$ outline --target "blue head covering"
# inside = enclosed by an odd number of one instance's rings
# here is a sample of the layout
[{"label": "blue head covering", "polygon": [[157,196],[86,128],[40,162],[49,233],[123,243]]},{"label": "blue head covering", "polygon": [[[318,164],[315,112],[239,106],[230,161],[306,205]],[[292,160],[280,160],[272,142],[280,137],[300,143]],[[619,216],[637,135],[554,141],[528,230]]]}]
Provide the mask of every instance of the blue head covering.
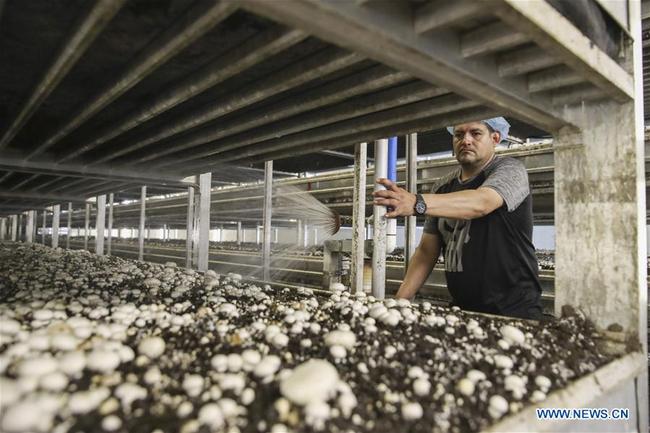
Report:
[{"label": "blue head covering", "polygon": [[[503,117],[489,118],[491,119],[482,120],[481,122],[487,125],[500,134],[501,142],[507,139],[510,127],[510,125],[507,120]],[[446,129],[450,134],[454,135],[454,127],[449,125]]]}]

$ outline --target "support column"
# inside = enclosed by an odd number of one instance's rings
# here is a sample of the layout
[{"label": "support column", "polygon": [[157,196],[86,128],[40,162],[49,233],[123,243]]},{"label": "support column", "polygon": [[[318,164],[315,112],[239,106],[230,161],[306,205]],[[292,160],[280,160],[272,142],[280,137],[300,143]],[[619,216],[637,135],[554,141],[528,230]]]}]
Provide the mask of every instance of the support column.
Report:
[{"label": "support column", "polygon": [[105,225],[106,203],[106,195],[97,196],[96,223],[96,231],[95,250],[96,254],[100,256],[104,255],[104,235]]},{"label": "support column", "polygon": [[88,250],[89,225],[90,217],[90,203],[86,203],[85,206],[85,219],[84,240],[84,250]]},{"label": "support column", "polygon": [[46,231],[47,211],[48,210],[44,210],[43,212],[42,227],[42,231],[41,242],[44,246],[45,245]]},{"label": "support column", "polygon": [[[386,255],[386,242],[387,220],[385,217],[387,207],[374,205],[373,208],[373,259],[372,295],[379,299],[384,299],[385,295]],[[387,167],[388,139],[375,140],[375,167],[374,178],[387,178]],[[385,190],[385,187],[374,182],[374,191]]]},{"label": "support column", "polygon": [[309,246],[309,228],[307,224],[304,224],[303,229],[303,243],[304,241],[303,247],[306,248]]},{"label": "support column", "polygon": [[256,244],[258,244],[258,246],[261,242],[261,226],[257,225],[256,228]]},{"label": "support column", "polygon": [[238,221],[237,224],[237,245],[241,245],[241,244],[243,241],[242,225],[241,221]]},{"label": "support column", "polygon": [[70,249],[70,239],[72,234],[71,229],[72,231],[72,215],[73,211],[72,204],[71,201],[68,205],[67,226],[66,247],[66,249]]},{"label": "support column", "polygon": [[[637,238],[633,249],[637,260],[636,275],[632,277],[636,287],[630,290],[632,299],[629,303],[634,305],[635,300],[638,313],[637,321],[631,325],[638,329],[638,337],[645,360],[648,356],[647,333],[647,311],[646,306],[648,302],[647,291],[647,253],[648,249],[647,240],[646,209],[644,119],[644,112],[643,53],[642,22],[641,18],[642,12],[641,2],[630,2],[629,9],[629,20],[634,40],[633,46],[627,48],[627,60],[632,59],[631,69],[635,80],[634,123],[634,143],[636,168],[636,208],[632,217],[636,220]],[[649,420],[649,398],[648,369],[635,380],[639,411],[637,428],[641,431],[648,428]],[[627,130],[628,134],[632,130]]]},{"label": "support column", "polygon": [[141,189],[140,215],[139,223],[138,242],[138,259],[143,261],[144,254],[145,218],[146,196],[146,186],[142,186]]},{"label": "support column", "polygon": [[200,187],[199,208],[199,222],[198,245],[198,259],[197,266],[199,271],[207,271],[209,262],[209,247],[210,215],[211,193],[211,172],[200,174],[199,183]]},{"label": "support column", "polygon": [[18,217],[18,239],[19,241],[23,241],[23,214],[19,214]]},{"label": "support column", "polygon": [[58,248],[59,240],[60,213],[60,203],[53,206],[52,230],[52,239],[51,244],[52,248]]},{"label": "support column", "polygon": [[35,239],[33,238],[35,221],[36,217],[36,211],[32,210],[31,210],[27,212],[26,235],[26,243],[33,243]]},{"label": "support column", "polygon": [[363,279],[365,232],[366,196],[367,160],[367,143],[363,142],[355,145],[353,204],[352,227],[353,228],[352,237],[351,272],[351,292],[359,292],[363,291]]},{"label": "support column", "polygon": [[16,215],[12,215],[11,218],[12,219],[11,224],[11,240],[15,242],[18,240],[18,216]]},{"label": "support column", "polygon": [[107,235],[106,246],[106,254],[111,255],[112,240],[113,222],[113,216],[114,194],[110,192],[109,197],[108,223]]},{"label": "support column", "polygon": [[297,219],[297,234],[296,245],[302,247],[304,243],[303,238],[303,224],[301,219]]},{"label": "support column", "polygon": [[[406,136],[406,190],[413,194],[417,194],[417,157],[418,153],[417,146],[417,133],[413,133]],[[417,217],[414,215],[405,217],[405,239],[404,262],[404,274],[406,274],[410,260],[417,246],[416,241],[416,237]]]},{"label": "support column", "polygon": [[186,234],[186,268],[192,268],[192,249],[193,243],[192,241],[194,229],[194,187],[190,186],[188,189],[188,204],[187,211]]},{"label": "support column", "polygon": [[0,221],[0,240],[4,241],[6,238],[6,234],[7,226],[6,222],[7,218],[1,218]]},{"label": "support column", "polygon": [[643,169],[643,134],[635,135],[639,128],[635,125],[633,103],[621,104],[612,102],[582,106],[574,112],[575,120],[585,122],[585,127],[579,132],[564,127],[555,137],[555,222],[556,232],[555,309],[558,314],[564,304],[580,307],[601,329],[616,323],[636,339],[646,332],[645,315],[647,303],[646,282],[645,193],[645,175]]},{"label": "support column", "polygon": [[279,238],[279,229],[280,228],[276,227],[274,228],[273,229],[273,243],[278,244]]},{"label": "support column", "polygon": [[263,255],[262,253],[263,277],[264,281],[270,281],[270,262],[271,240],[272,199],[273,164],[273,161],[265,161],[264,178],[264,193],[263,216]]}]

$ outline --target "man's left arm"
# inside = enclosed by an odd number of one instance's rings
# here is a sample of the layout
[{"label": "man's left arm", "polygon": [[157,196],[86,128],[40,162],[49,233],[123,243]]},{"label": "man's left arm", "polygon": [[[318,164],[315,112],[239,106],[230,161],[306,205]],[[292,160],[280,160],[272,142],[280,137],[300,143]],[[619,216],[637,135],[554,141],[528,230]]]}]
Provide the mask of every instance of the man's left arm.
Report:
[{"label": "man's left arm", "polygon": [[[505,204],[508,211],[511,212],[517,208],[529,193],[529,188],[527,172],[522,163],[513,159],[501,161],[499,166],[490,172],[482,186],[474,190],[468,190],[438,194],[422,194],[427,206],[426,215],[459,219],[472,219],[481,217],[492,212]],[[394,209],[387,213],[386,217],[408,216],[414,214],[415,196],[386,179],[380,179],[377,181],[388,189],[374,193],[375,197],[374,204],[389,206]]]},{"label": "man's left arm", "polygon": [[467,220],[482,217],[492,212],[502,206],[504,202],[502,197],[494,189],[487,187],[479,187],[478,189],[439,194],[423,194],[424,201],[427,205],[426,215]]}]

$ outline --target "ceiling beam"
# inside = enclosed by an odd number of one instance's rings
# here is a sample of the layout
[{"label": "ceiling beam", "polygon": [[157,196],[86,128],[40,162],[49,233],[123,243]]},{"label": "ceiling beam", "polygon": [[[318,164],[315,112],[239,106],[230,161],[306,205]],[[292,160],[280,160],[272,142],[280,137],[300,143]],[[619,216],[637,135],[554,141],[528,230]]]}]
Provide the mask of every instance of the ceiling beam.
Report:
[{"label": "ceiling beam", "polygon": [[76,30],[61,48],[59,53],[34,89],[31,95],[0,140],[0,149],[5,148],[40,106],[41,104],[63,79],[82,55],[122,6],[126,0],[98,0],[88,12],[77,24]]},{"label": "ceiling beam", "polygon": [[558,11],[545,1],[498,0],[491,2],[490,6],[499,18],[518,31],[526,35],[534,42],[552,55],[556,56],[572,69],[593,84],[621,103],[626,102],[634,98],[634,86],[633,77],[589,39]]},{"label": "ceiling beam", "polygon": [[234,48],[224,55],[217,58],[193,73],[189,74],[172,87],[164,92],[148,103],[132,112],[116,123],[108,124],[89,142],[70,152],[65,156],[64,160],[70,160],[99,146],[176,106],[239,73],[306,39],[307,35],[300,31],[274,28],[250,39],[243,44]]},{"label": "ceiling beam", "polygon": [[[390,2],[372,3],[364,7],[357,6],[352,2],[331,2],[315,0],[305,0],[298,2],[258,0],[240,0],[241,5],[251,11],[302,29],[322,39],[354,51],[392,67],[481,103],[503,114],[511,114],[531,124],[551,132],[573,123],[566,118],[560,108],[552,107],[550,98],[545,95],[531,95],[527,88],[525,77],[514,77],[506,78],[499,76],[495,56],[484,56],[464,59],[459,35],[451,31],[438,31],[435,37],[417,35],[413,25],[411,5],[407,2]],[[390,10],[381,9],[390,6]]]},{"label": "ceiling beam", "polygon": [[186,187],[193,184],[182,180],[182,175],[175,176],[163,175],[159,172],[149,172],[142,170],[130,170],[115,168],[108,165],[90,166],[72,163],[58,164],[52,161],[46,160],[26,160],[21,158],[15,157],[0,156],[0,170],[37,174],[67,177],[89,178],[122,182],[126,181],[134,183],[138,183],[150,185],[159,185],[179,187]]},{"label": "ceiling beam", "polygon": [[5,198],[11,198],[43,201],[52,202],[85,202],[85,199],[78,196],[73,196],[42,193],[30,191],[10,190],[4,188],[0,188],[0,197]]},{"label": "ceiling beam", "polygon": [[84,105],[81,110],[73,114],[67,122],[43,142],[30,151],[28,159],[41,154],[52,147],[96,114],[153,72],[166,62],[209,31],[218,23],[224,20],[236,10],[236,5],[231,2],[215,1],[217,2],[199,2],[198,6],[190,9],[187,13],[159,35],[153,38],[151,43],[140,52],[121,74],[113,82]]}]

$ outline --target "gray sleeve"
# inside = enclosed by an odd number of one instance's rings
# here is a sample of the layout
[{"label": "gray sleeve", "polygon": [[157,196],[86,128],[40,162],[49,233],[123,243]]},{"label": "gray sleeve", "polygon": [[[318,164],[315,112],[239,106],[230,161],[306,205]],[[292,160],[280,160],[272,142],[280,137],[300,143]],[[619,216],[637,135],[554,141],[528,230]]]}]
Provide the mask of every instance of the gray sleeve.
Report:
[{"label": "gray sleeve", "polygon": [[509,212],[514,211],[524,200],[530,193],[528,175],[525,167],[521,161],[513,158],[506,157],[498,159],[486,174],[486,179],[481,187],[488,187],[496,191],[503,199]]}]

